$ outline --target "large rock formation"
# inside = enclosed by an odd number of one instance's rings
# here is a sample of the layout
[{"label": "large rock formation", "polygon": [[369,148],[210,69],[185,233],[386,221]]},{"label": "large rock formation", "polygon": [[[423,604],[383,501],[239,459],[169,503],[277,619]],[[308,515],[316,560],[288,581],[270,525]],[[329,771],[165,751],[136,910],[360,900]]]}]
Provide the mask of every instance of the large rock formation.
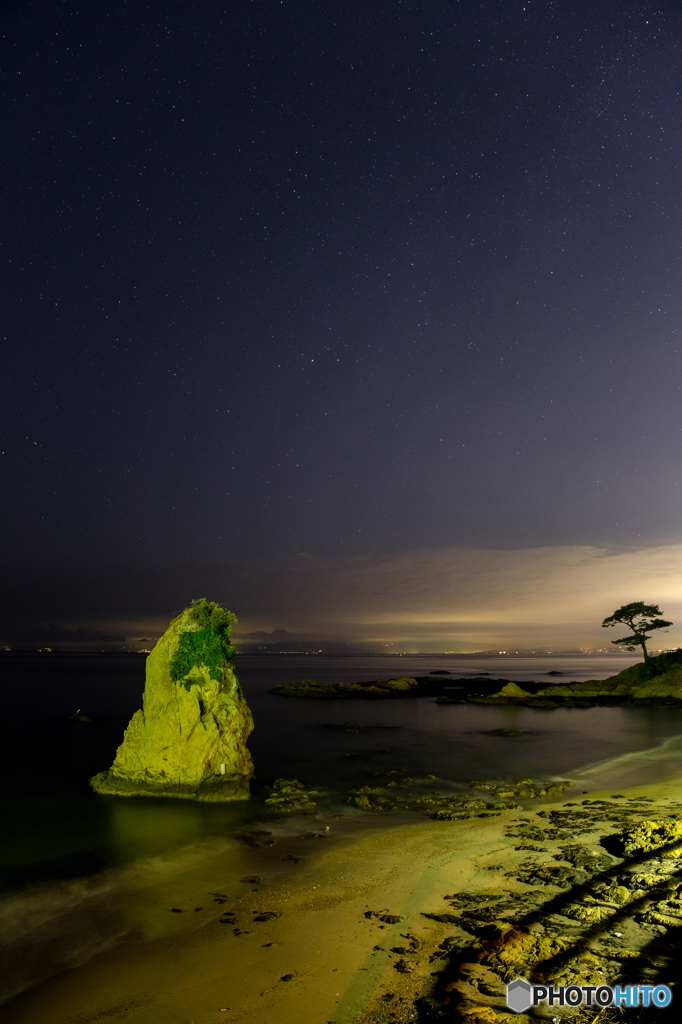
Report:
[{"label": "large rock formation", "polygon": [[245,743],[253,728],[253,720],[234,671],[234,649],[230,644],[230,629],[235,617],[217,604],[200,599],[173,620],[147,659],[143,708],[133,715],[111,769],[95,776],[89,781],[96,792],[124,796],[158,796],[210,801],[244,800],[249,798],[249,780],[253,775],[253,762]]}]

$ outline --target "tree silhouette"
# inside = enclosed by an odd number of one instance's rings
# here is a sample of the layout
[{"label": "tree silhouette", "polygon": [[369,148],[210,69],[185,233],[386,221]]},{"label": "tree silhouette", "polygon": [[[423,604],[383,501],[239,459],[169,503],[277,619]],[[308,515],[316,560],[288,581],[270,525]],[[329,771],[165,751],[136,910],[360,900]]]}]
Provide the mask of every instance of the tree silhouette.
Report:
[{"label": "tree silhouette", "polygon": [[651,668],[651,660],[646,647],[646,642],[652,638],[646,635],[650,630],[665,628],[673,624],[661,618],[655,618],[663,613],[657,605],[650,605],[643,602],[633,602],[620,607],[610,616],[603,620],[602,627],[609,627],[621,624],[628,626],[631,631],[631,635],[611,641],[614,645],[622,645],[627,651],[634,651],[641,646],[646,666]]}]

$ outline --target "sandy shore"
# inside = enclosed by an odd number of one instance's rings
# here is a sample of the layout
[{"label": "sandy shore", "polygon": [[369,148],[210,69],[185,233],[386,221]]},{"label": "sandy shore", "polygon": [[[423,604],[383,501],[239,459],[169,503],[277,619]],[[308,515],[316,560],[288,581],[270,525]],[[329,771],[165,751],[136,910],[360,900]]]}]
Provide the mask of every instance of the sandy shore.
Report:
[{"label": "sandy shore", "polygon": [[[479,935],[476,957],[462,952],[472,945],[472,924],[457,924],[457,894],[523,900],[538,892],[553,904],[559,925],[537,924],[521,931],[549,936],[561,931],[577,936],[575,920],[560,917],[569,896],[565,889],[512,877],[531,863],[555,864],[567,841],[566,828],[557,830],[550,816],[553,811],[597,818],[569,840],[597,852],[600,838],[621,828],[626,803],[612,792],[569,795],[552,803],[534,801],[524,809],[463,821],[421,821],[396,827],[379,817],[373,833],[316,844],[316,854],[300,864],[300,873],[268,880],[267,858],[263,860],[262,881],[244,885],[238,897],[215,905],[215,917],[201,929],[177,937],[122,945],[93,957],[88,963],[65,972],[0,1008],[0,1021],[10,1024],[89,1024],[124,1020],[133,1024],[216,1024],[229,1021],[253,1024],[345,1024],[425,1019],[422,998],[432,996],[447,1012],[470,1022],[504,1020],[507,1015],[499,982],[486,965]],[[631,804],[633,820],[674,814],[682,795],[682,779],[618,792],[627,798],[648,797],[650,802]],[[666,932],[666,927],[633,924],[641,947]],[[611,807],[622,816],[620,825],[605,819]],[[584,800],[607,800],[607,806],[580,803]],[[672,860],[665,868],[669,875],[681,862]],[[530,840],[518,835],[519,829],[536,833]],[[281,859],[281,851],[272,850],[273,864]],[[614,934],[607,919],[601,931]],[[628,945],[637,945],[633,930]]]}]

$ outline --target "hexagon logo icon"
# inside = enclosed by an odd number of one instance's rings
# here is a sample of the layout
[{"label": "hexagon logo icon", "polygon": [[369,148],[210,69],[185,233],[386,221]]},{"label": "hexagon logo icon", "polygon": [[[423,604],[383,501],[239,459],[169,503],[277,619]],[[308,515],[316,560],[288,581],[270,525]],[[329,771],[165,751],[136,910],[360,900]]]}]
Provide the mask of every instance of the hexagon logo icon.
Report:
[{"label": "hexagon logo icon", "polygon": [[507,985],[507,1006],[515,1012],[522,1013],[532,1006],[532,988],[529,982],[519,978],[517,978]]}]

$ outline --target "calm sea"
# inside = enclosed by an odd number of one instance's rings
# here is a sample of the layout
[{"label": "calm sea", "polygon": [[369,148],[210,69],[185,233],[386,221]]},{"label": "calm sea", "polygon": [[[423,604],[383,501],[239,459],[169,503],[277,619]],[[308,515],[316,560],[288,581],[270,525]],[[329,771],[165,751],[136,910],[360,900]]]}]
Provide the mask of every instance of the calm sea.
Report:
[{"label": "calm sea", "polygon": [[[110,766],[128,720],[141,703],[145,659],[138,655],[9,654],[0,654],[2,697],[7,726],[0,754],[2,831],[0,845],[0,1002],[120,941],[143,941],[201,926],[211,906],[210,891],[237,894],[244,875],[295,870],[281,857],[307,849],[300,816],[268,816],[258,791],[278,777],[296,778],[321,792],[317,807],[331,834],[405,821],[405,817],[367,816],[346,805],[345,791],[372,781],[375,773],[400,767],[414,777],[432,774],[444,781],[427,786],[463,787],[470,779],[526,777],[572,779],[578,792],[652,782],[682,775],[682,711],[632,708],[545,709],[437,705],[432,697],[381,701],[309,701],[270,695],[270,687],[304,678],[350,682],[448,670],[453,688],[459,678],[488,672],[491,677],[555,681],[547,672],[562,672],[561,681],[603,678],[633,662],[617,655],[516,657],[414,656],[393,657],[239,656],[237,670],[257,725],[249,742],[257,770],[253,800],[246,804],[215,806],[168,800],[103,798],[90,792],[87,777]],[[238,836],[247,830],[270,830],[278,853],[249,847]],[[67,721],[77,709],[96,718],[92,725]],[[500,726],[523,731],[511,739],[487,734]],[[347,733],[333,727],[348,721],[364,728],[362,733]]]}]

